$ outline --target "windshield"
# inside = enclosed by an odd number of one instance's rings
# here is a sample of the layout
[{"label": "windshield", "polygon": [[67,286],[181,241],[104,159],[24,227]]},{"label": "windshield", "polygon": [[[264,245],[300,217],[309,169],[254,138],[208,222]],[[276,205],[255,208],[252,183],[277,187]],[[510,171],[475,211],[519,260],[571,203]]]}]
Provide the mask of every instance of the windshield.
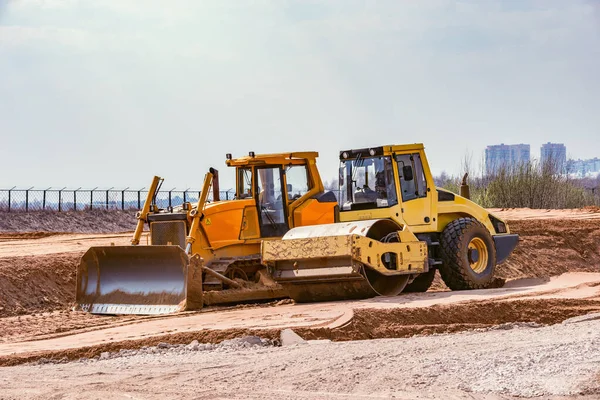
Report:
[{"label": "windshield", "polygon": [[363,158],[359,156],[354,159],[342,161],[340,169],[340,205],[342,210],[361,209],[388,207],[398,204],[393,169],[391,157],[386,156]]}]

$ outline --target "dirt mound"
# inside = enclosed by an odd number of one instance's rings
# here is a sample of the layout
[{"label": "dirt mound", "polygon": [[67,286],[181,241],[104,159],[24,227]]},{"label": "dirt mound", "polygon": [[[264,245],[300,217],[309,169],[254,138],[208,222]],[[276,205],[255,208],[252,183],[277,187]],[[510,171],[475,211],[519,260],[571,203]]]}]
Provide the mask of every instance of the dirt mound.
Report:
[{"label": "dirt mound", "polygon": [[0,241],[13,240],[33,239],[37,239],[54,236],[62,234],[61,232],[18,232],[16,233],[0,233]]},{"label": "dirt mound", "polygon": [[87,211],[73,211],[63,212],[49,211],[27,212],[0,212],[0,233],[9,232],[59,232],[82,233],[116,233],[134,230],[136,222],[134,211],[105,210],[89,210]]},{"label": "dirt mound", "polygon": [[[520,234],[520,242],[518,246],[506,262],[498,266],[495,273],[497,278],[507,280],[526,278],[546,278],[559,275],[566,272],[600,272],[600,220],[595,219],[585,220],[525,219],[523,220],[508,221],[512,233]],[[449,290],[437,272],[431,290]]]},{"label": "dirt mound", "polygon": [[586,211],[594,213],[600,213],[600,207],[596,206],[587,206],[589,207],[584,207],[583,210]]},{"label": "dirt mound", "polygon": [[39,353],[24,355],[0,357],[0,367],[17,365],[37,360],[44,358],[52,360],[76,360],[80,358],[87,358],[96,357],[105,352],[117,352],[123,349],[137,349],[147,346],[156,346],[160,343],[179,344],[187,344],[196,339],[201,343],[219,343],[225,340],[238,338],[246,336],[257,336],[268,339],[275,340],[279,338],[280,330],[276,329],[255,330],[245,329],[229,329],[225,330],[205,330],[194,332],[190,332],[171,334],[144,339],[102,344],[101,345],[70,349],[62,351],[56,351]]},{"label": "dirt mound", "polygon": [[517,221],[509,221],[511,232],[520,234],[520,244],[506,262],[498,267],[497,276],[501,278],[510,279],[529,277],[548,277],[576,271],[587,272],[600,272],[600,220],[519,220]]},{"label": "dirt mound", "polygon": [[409,309],[409,308],[382,310],[368,309],[356,310],[353,319],[347,324],[341,327],[332,329],[322,328],[307,328],[295,329],[304,339],[329,339],[337,341],[408,337],[420,334],[438,334],[485,328],[509,323],[526,322],[548,325],[558,323],[572,317],[600,311],[600,300],[576,299],[533,299],[514,301],[492,301],[474,302]]},{"label": "dirt mound", "polygon": [[61,253],[50,255],[0,258],[0,317],[31,313],[42,312],[60,309],[66,309],[75,301],[76,271],[82,253]]}]

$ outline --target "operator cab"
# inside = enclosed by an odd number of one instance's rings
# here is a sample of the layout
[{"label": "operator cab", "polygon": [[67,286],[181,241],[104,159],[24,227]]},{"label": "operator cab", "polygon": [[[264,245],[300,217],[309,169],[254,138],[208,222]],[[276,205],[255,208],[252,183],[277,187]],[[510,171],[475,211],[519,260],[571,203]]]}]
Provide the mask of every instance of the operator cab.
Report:
[{"label": "operator cab", "polygon": [[340,197],[339,202],[341,211],[365,210],[392,207],[400,203],[427,197],[428,190],[421,158],[419,152],[412,152],[405,154],[384,154],[384,147],[377,147],[354,150],[340,151],[340,167],[339,171]]},{"label": "operator cab", "polygon": [[[236,200],[254,199],[258,215],[258,223],[261,237],[281,237],[290,229],[289,220],[289,205],[307,194],[311,188],[306,160],[302,158],[303,153],[297,153],[298,157],[289,156],[284,160],[284,156],[272,155],[262,155],[256,156],[252,152],[250,156],[235,160],[230,160],[228,165],[235,166],[237,171]],[[307,156],[317,157],[311,153],[306,153]]]}]

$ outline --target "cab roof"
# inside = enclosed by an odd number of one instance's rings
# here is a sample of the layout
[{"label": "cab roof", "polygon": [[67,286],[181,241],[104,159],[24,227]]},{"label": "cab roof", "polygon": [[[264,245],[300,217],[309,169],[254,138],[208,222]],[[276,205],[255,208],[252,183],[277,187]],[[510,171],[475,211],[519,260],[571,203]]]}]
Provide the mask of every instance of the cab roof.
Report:
[{"label": "cab roof", "polygon": [[413,144],[391,145],[380,146],[376,147],[345,150],[340,151],[340,160],[351,159],[356,158],[359,154],[362,157],[369,157],[376,156],[389,155],[398,152],[410,152],[424,150],[424,145],[421,143],[417,143]]},{"label": "cab roof", "polygon": [[247,156],[226,160],[226,165],[229,166],[251,165],[260,164],[287,164],[304,160],[314,160],[319,156],[319,152],[294,152],[292,153],[253,154]]}]

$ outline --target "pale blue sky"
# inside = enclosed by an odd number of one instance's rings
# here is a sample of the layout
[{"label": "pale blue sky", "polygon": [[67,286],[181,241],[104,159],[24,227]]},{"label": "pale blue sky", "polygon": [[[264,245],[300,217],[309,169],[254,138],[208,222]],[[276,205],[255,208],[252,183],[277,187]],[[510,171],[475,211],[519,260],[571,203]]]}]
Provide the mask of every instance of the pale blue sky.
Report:
[{"label": "pale blue sky", "polygon": [[338,150],[393,143],[424,142],[434,171],[456,173],[466,151],[479,160],[487,144],[531,143],[533,155],[538,155],[540,144],[549,141],[564,142],[574,158],[600,157],[600,0],[451,1],[447,0],[331,1],[248,1],[18,0],[0,0],[0,186],[145,186],[155,173],[167,178],[167,187],[199,187],[204,173],[211,165],[221,170],[224,188],[232,181],[225,171],[224,154],[230,152],[237,156],[255,153],[318,150],[325,180],[336,175]]}]

